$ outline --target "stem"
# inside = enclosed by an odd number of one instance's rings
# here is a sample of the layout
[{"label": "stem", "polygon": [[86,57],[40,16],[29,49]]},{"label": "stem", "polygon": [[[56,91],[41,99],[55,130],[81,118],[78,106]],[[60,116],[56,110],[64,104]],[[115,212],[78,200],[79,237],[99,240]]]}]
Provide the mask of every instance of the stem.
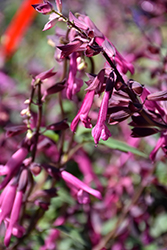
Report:
[{"label": "stem", "polygon": [[34,137],[34,141],[35,140],[33,149],[32,154],[32,163],[35,159],[36,153],[38,140],[40,133],[39,133],[41,125],[42,115],[42,107],[41,92],[41,81],[39,81],[39,83],[38,81],[34,87],[35,88],[37,84],[38,98],[38,116],[36,130]]},{"label": "stem", "polygon": [[89,38],[90,41],[90,39],[84,31],[83,31],[79,28],[72,22],[67,18],[68,17],[62,16],[64,15],[54,10],[53,11],[54,13],[58,15],[69,25],[73,28],[74,28],[86,38]]},{"label": "stem", "polygon": [[[112,61],[105,51],[103,51],[103,55],[110,65],[114,70],[114,71],[118,78],[124,86],[125,88],[124,87],[125,92],[126,92],[133,103],[137,103],[140,104],[140,103],[136,96],[131,90],[127,84],[125,82],[121,75]],[[160,123],[153,120],[152,119],[146,112],[144,109],[142,109],[137,113],[141,113],[140,114],[149,124],[162,129],[167,129],[167,125],[163,124]]]}]

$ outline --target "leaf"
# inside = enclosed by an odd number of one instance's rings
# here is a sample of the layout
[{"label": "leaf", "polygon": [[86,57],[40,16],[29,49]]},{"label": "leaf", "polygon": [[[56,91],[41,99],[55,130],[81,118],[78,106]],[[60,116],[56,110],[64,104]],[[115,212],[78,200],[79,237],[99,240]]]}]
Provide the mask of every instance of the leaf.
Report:
[{"label": "leaf", "polygon": [[[148,154],[147,156],[144,152],[142,152],[136,148],[131,146],[124,142],[116,139],[110,138],[106,141],[100,140],[99,144],[97,145],[103,145],[113,149],[122,151],[123,152],[130,152],[136,155],[146,158],[148,158]],[[92,136],[91,135],[90,129],[88,129],[83,126],[78,126],[78,128],[76,134],[76,138],[79,143],[84,143],[84,144],[92,142],[93,144],[94,142],[94,140]]]},{"label": "leaf", "polygon": [[139,156],[146,158],[148,158],[148,157],[145,153],[140,151],[136,148],[128,145],[127,143],[111,138],[110,137],[107,141],[103,141],[101,140],[99,144],[101,144],[113,149],[119,150],[124,152],[128,152],[126,153],[130,152]]},{"label": "leaf", "polygon": [[58,139],[59,139],[59,135],[55,133],[55,132],[51,130],[48,130],[44,132],[43,135],[49,138],[55,142],[57,143]]},{"label": "leaf", "polygon": [[56,226],[55,228],[59,230],[65,234],[69,237],[75,242],[77,242],[85,246],[87,245],[87,243],[83,238],[81,233],[75,229],[69,226],[62,225],[60,226]]}]

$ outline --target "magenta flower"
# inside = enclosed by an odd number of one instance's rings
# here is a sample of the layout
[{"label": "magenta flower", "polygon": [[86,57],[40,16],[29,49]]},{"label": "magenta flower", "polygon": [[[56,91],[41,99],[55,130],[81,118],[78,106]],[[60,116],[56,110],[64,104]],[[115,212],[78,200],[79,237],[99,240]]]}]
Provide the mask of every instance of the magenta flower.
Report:
[{"label": "magenta flower", "polygon": [[24,232],[24,228],[17,223],[19,216],[21,208],[23,196],[25,190],[27,186],[28,178],[28,173],[27,169],[24,169],[19,176],[19,183],[18,180],[18,176],[13,178],[10,183],[6,186],[2,193],[0,197],[0,225],[3,220],[7,228],[4,242],[6,246],[8,246],[10,241],[11,236],[12,234],[17,237],[22,237],[22,236]]},{"label": "magenta flower", "polygon": [[62,12],[62,1],[60,0],[55,0],[57,8],[60,13]]},{"label": "magenta flower", "polygon": [[79,150],[73,157],[73,158],[77,163],[80,170],[83,173],[84,177],[84,184],[85,182],[88,186],[89,185],[93,182],[95,183],[99,190],[102,190],[103,188],[98,178],[94,172],[93,171],[92,165],[90,160],[87,154],[83,150]]},{"label": "magenta flower", "polygon": [[45,31],[50,29],[55,26],[58,21],[59,21],[60,17],[60,16],[55,13],[53,13],[49,16],[49,20],[45,25],[42,31]]},{"label": "magenta flower", "polygon": [[[1,194],[0,199],[0,225],[4,219],[5,220],[8,216],[9,218],[12,209],[16,193],[17,185],[15,185],[10,182],[5,188]],[[13,183],[13,180],[12,181]]]},{"label": "magenta flower", "polygon": [[15,152],[6,164],[5,166],[0,167],[0,175],[6,175],[6,176],[0,185],[0,190],[4,188],[10,180],[15,174],[19,169],[23,161],[26,157],[28,153],[28,149],[24,147],[21,147],[20,149]]},{"label": "magenta flower", "polygon": [[45,14],[43,15],[50,14],[52,12],[53,8],[52,4],[48,1],[44,1],[44,3],[36,4],[32,5],[33,8],[40,13]]},{"label": "magenta flower", "polygon": [[22,232],[20,231],[16,231],[14,228],[17,228],[17,223],[18,221],[21,208],[23,196],[23,191],[21,190],[16,193],[16,198],[15,198],[11,214],[10,218],[9,225],[6,232],[4,242],[6,247],[7,246],[8,246],[10,242],[10,240],[12,233],[13,229],[15,230],[15,235],[17,235],[17,237],[22,237],[23,231]]},{"label": "magenta flower", "polygon": [[145,107],[149,110],[155,112],[156,112],[157,109],[158,111],[161,115],[162,116],[164,116],[165,112],[164,114],[164,111],[156,101],[147,100],[147,97],[150,93],[148,89],[144,88],[143,89],[142,93],[140,97],[142,101],[143,103],[144,101],[144,107]]},{"label": "magenta flower", "polygon": [[99,111],[97,124],[95,126],[92,130],[92,135],[94,138],[95,145],[96,143],[97,145],[101,137],[102,140],[107,140],[110,136],[111,138],[111,134],[105,123],[106,117],[107,116],[108,104],[110,96],[111,91],[105,91],[100,108],[100,111]]},{"label": "magenta flower", "polygon": [[83,42],[78,39],[76,40],[75,40],[71,42],[66,45],[57,46],[57,48],[61,50],[62,51],[61,54],[61,59],[62,59],[70,55],[71,53],[76,52],[78,51],[80,47],[83,43]]},{"label": "magenta flower", "polygon": [[[90,19],[89,17],[85,15],[80,15],[77,19],[70,11],[69,17],[70,21],[74,22],[76,26],[82,30],[86,31],[85,32],[90,38],[94,38],[96,43],[101,47],[103,48],[105,52],[106,52],[113,62],[117,62],[119,66],[121,71],[125,74],[129,70],[132,74],[134,73],[134,69],[133,65],[125,60],[117,50],[115,47],[103,34]],[[109,55],[108,53],[109,51]]]},{"label": "magenta flower", "polygon": [[48,80],[47,79],[52,77],[56,75],[56,72],[53,72],[54,67],[50,69],[39,74],[34,77],[31,83],[33,85],[35,82],[36,81],[39,79],[42,81],[46,80],[44,81]]},{"label": "magenta flower", "polygon": [[[71,174],[66,171],[64,171],[64,170],[60,172],[60,175],[62,178],[67,184],[73,188],[77,189],[79,193],[78,196],[79,194],[79,199],[80,203],[84,202],[86,198],[87,201],[87,196],[83,192],[79,191],[82,190],[94,196],[99,199],[102,199],[101,193],[98,191],[91,188],[84,183],[80,180]],[[82,198],[84,199],[81,199]]]},{"label": "magenta flower", "polygon": [[77,115],[72,122],[70,128],[71,126],[71,130],[74,132],[76,131],[77,125],[80,119],[83,122],[85,127],[87,128],[91,128],[92,126],[92,124],[90,122],[91,119],[88,116],[90,110],[92,105],[95,92],[95,90],[91,91],[88,91],[86,94],[80,109]]},{"label": "magenta flower", "polygon": [[167,153],[167,148],[166,150],[167,144],[167,135],[165,131],[158,140],[156,145],[150,154],[150,158],[154,163],[156,156],[156,155],[159,149],[162,148],[162,149],[166,155]]},{"label": "magenta flower", "polygon": [[76,52],[74,52],[71,54],[70,63],[69,74],[66,84],[67,84],[67,88],[66,93],[68,99],[72,99],[72,96],[76,94],[78,91],[79,93],[81,86],[82,88],[83,82],[81,79],[77,79],[76,77],[77,69],[77,56]]}]

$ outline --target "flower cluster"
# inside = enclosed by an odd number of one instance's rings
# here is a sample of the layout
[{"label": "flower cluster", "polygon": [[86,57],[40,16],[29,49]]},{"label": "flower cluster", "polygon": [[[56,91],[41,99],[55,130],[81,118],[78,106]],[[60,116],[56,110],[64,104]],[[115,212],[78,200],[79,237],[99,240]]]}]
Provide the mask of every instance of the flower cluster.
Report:
[{"label": "flower cluster", "polygon": [[[101,24],[96,25],[83,11],[88,1],[65,0],[64,6],[72,6],[80,9],[82,13],[73,14],[70,10],[68,17],[64,15],[65,11],[62,7],[62,0],[56,0],[51,2],[44,0],[43,3],[33,3],[32,9],[44,15],[48,15],[49,19],[42,30],[45,31],[55,27],[54,34],[48,36],[48,42],[54,49],[55,65],[46,70],[41,62],[33,60],[29,65],[29,74],[32,78],[29,91],[23,94],[19,90],[19,85],[2,71],[0,73],[0,94],[2,98],[0,110],[0,192],[0,230],[2,234],[5,247],[10,245],[10,249],[52,249],[133,250],[145,248],[161,249],[165,244],[166,227],[159,226],[162,219],[166,219],[166,185],[167,175],[166,166],[167,144],[167,93],[166,89],[167,79],[166,74],[167,58],[164,54],[165,44],[163,40],[161,29],[161,23],[165,32],[166,12],[166,4],[162,1],[141,0],[113,1],[101,0],[97,1],[97,11],[100,5],[100,16],[105,11]],[[19,111],[23,123],[19,124],[15,118],[15,111]],[[116,48],[121,48],[123,42],[126,52],[121,54]],[[142,62],[149,61],[147,74]],[[157,83],[152,86],[147,86],[152,80]],[[89,1],[89,9],[93,6],[94,2]],[[15,68],[11,59],[11,69]],[[138,35],[136,31],[141,30]],[[109,36],[114,43],[110,41]]]}]

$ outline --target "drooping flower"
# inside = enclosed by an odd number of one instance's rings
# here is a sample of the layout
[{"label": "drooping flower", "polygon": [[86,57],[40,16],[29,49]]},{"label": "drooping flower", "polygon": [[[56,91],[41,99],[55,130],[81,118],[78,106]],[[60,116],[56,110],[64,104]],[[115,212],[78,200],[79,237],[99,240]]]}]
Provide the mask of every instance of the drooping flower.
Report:
[{"label": "drooping flower", "polygon": [[98,75],[94,77],[93,76],[91,80],[87,82],[89,86],[86,88],[87,92],[80,108],[78,113],[72,122],[70,128],[71,126],[71,130],[74,132],[76,131],[77,125],[80,119],[83,122],[85,127],[87,128],[91,128],[92,126],[92,124],[90,122],[91,120],[89,116],[88,115],[90,110],[93,103],[94,95],[96,94],[100,94],[102,91],[104,82],[104,78],[105,70],[103,69],[97,74]]},{"label": "drooping flower", "polygon": [[92,130],[92,135],[94,138],[95,145],[96,143],[97,145],[101,137],[102,140],[107,140],[110,136],[111,138],[111,133],[107,127],[105,123],[106,119],[108,106],[108,102],[110,97],[111,91],[105,91],[100,108],[98,116],[98,120],[96,125],[95,126]]},{"label": "drooping flower", "polygon": [[91,91],[89,91],[87,92],[83,101],[80,109],[77,115],[73,120],[70,127],[73,132],[75,132],[79,121],[80,119],[83,122],[85,127],[87,128],[91,128],[92,127],[92,123],[91,125],[90,120],[91,120],[88,115],[92,105],[94,96],[95,94],[95,90]]},{"label": "drooping flower", "polygon": [[108,38],[106,38],[103,34],[96,26],[91,20],[88,16],[84,15],[79,15],[79,17],[77,19],[70,11],[69,18],[69,19],[72,23],[73,21],[75,25],[82,30],[84,30],[88,37],[93,38],[96,43],[97,44],[105,50],[108,55],[112,61],[118,63],[119,66],[122,73],[127,73],[128,69],[132,74],[134,73],[134,69],[133,65],[125,60],[122,56],[117,50],[114,45],[110,42]]}]

